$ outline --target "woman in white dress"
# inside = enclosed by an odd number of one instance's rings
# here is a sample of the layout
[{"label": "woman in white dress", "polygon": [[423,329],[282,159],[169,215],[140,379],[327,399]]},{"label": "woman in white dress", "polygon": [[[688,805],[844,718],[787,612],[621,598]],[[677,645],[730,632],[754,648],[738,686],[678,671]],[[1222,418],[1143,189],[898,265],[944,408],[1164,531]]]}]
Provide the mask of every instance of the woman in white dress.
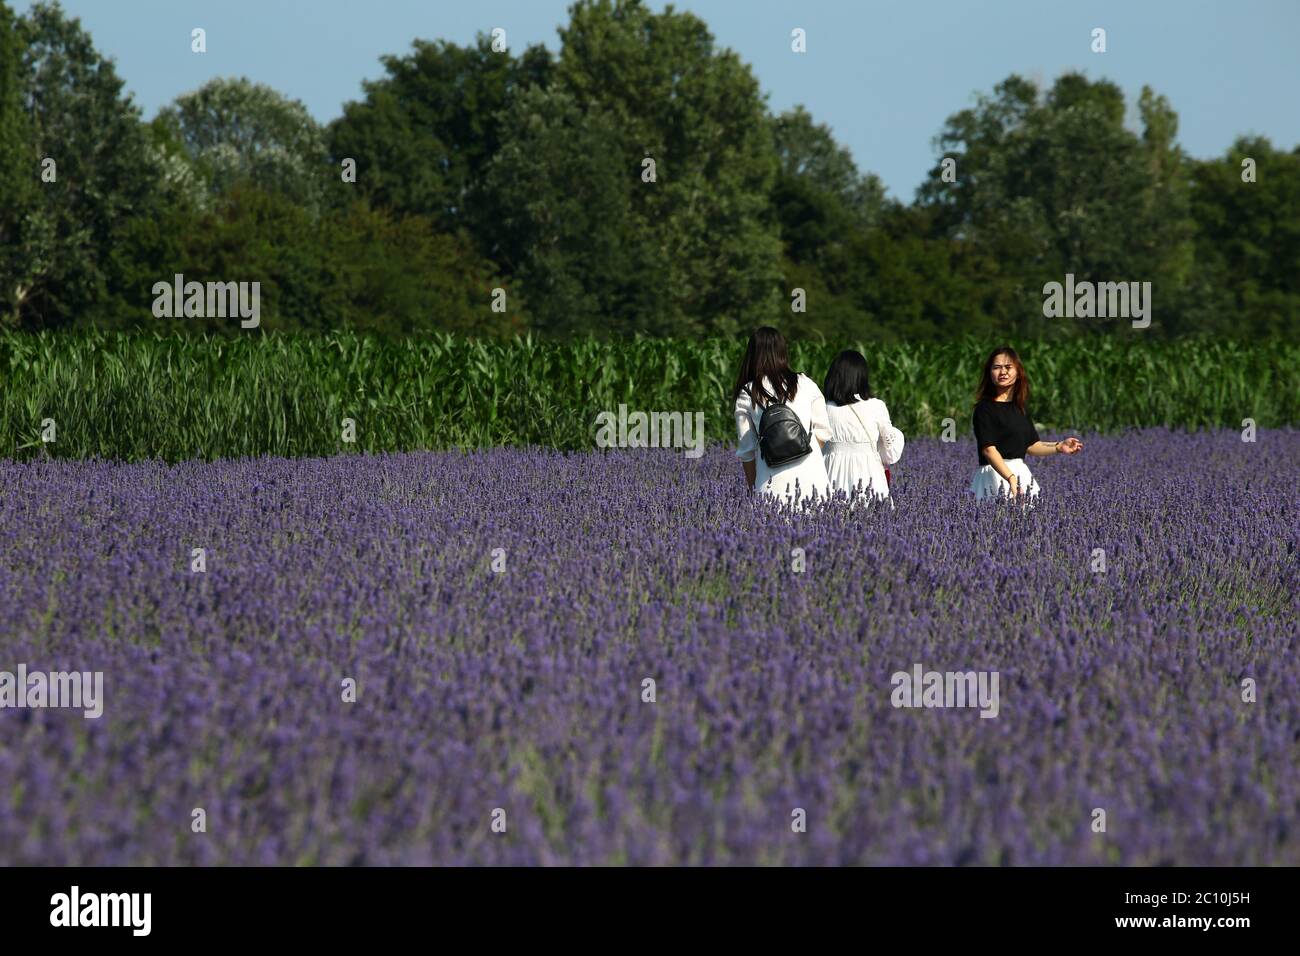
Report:
[{"label": "woman in white dress", "polygon": [[[738,435],[737,457],[742,461],[748,487],[782,501],[804,504],[816,497],[826,500],[830,488],[820,446],[831,437],[825,402],[820,389],[811,379],[789,368],[787,344],[776,328],[761,327],[751,335],[742,360],[734,391],[734,413]],[[759,446],[759,428],[765,408],[777,402],[785,403],[793,410],[810,438],[811,450],[801,458],[772,467],[764,461]]]},{"label": "woman in white dress", "polygon": [[824,449],[825,463],[832,489],[850,495],[870,493],[878,500],[890,499],[890,491],[885,468],[900,461],[905,441],[903,433],[893,426],[885,403],[871,394],[866,360],[858,351],[844,350],[835,357],[826,376],[823,391],[827,404],[831,436]]},{"label": "woman in white dress", "polygon": [[1011,347],[1000,347],[991,352],[985,362],[972,419],[979,464],[972,478],[970,490],[978,500],[1007,496],[1031,501],[1039,495],[1038,484],[1024,461],[1025,456],[1042,457],[1057,454],[1074,455],[1083,449],[1083,443],[1075,436],[1051,443],[1041,440],[1025,408],[1029,393],[1029,383],[1018,354]]}]

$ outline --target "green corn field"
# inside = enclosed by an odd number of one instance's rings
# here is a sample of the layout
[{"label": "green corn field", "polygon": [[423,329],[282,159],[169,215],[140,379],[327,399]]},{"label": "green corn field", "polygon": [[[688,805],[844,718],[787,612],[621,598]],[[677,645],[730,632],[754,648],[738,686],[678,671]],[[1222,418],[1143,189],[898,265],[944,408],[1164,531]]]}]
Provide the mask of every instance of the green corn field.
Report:
[{"label": "green corn field", "polygon": [[[597,414],[627,404],[629,411],[704,411],[709,441],[735,441],[730,396],[744,341],[635,339],[553,342],[527,337],[498,343],[440,335],[398,341],[360,333],[215,336],[90,331],[0,334],[0,457],[29,458],[42,456],[180,460],[517,445],[593,448]],[[1193,340],[1136,342],[1097,337],[1050,343],[1016,343],[1031,381],[1030,414],[1053,431],[1104,432],[1138,426],[1239,427],[1249,417],[1261,428],[1300,424],[1300,344]],[[968,434],[972,394],[989,342],[970,339],[869,348],[850,342],[868,357],[875,393],[887,401],[894,423],[910,435],[939,435],[950,417],[959,436]],[[795,343],[791,363],[820,383],[838,346]],[[343,442],[343,419],[355,421],[355,443]]]}]

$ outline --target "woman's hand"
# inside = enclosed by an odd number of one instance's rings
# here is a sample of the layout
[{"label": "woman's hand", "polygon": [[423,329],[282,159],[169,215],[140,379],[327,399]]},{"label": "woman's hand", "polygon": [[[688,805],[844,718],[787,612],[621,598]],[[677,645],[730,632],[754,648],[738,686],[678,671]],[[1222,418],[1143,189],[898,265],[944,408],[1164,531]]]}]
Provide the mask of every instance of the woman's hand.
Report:
[{"label": "woman's hand", "polygon": [[1076,437],[1069,437],[1056,443],[1057,451],[1063,454],[1069,455],[1077,453],[1083,449],[1083,443]]},{"label": "woman's hand", "polygon": [[1008,485],[1008,496],[1012,498],[1018,498],[1021,492],[1019,485],[1018,477],[1015,473],[1011,473],[1007,479]]}]

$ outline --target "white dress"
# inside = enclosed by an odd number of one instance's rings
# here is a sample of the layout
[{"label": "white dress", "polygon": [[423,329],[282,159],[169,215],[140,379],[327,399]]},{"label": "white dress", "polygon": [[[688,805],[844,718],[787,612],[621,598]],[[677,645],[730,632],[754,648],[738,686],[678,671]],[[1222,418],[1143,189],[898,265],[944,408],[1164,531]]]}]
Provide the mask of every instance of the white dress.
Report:
[{"label": "white dress", "polygon": [[[972,478],[970,490],[978,500],[995,499],[1009,494],[1009,483],[998,474],[991,465],[986,464],[977,468]],[[1018,484],[1022,494],[1031,500],[1037,498],[1040,492],[1039,486],[1023,459],[1003,459],[1008,468],[1018,479]]]},{"label": "white dress", "polygon": [[825,463],[832,489],[853,495],[855,487],[861,493],[870,491],[879,499],[889,498],[890,492],[884,469],[900,460],[905,442],[903,433],[892,425],[887,407],[879,398],[859,399],[851,406],[827,405],[832,438],[824,449]]},{"label": "white dress", "polygon": [[[829,496],[830,486],[819,443],[828,441],[831,435],[825,400],[819,388],[808,376],[799,373],[796,394],[788,403],[810,434],[812,441],[812,452],[798,460],[770,469],[758,451],[758,426],[764,409],[755,406],[748,392],[742,391],[735,404],[734,412],[739,440],[736,455],[743,461],[756,461],[755,489],[781,500],[805,504],[815,494],[823,500]],[[771,394],[771,383],[765,379],[764,385]],[[796,481],[798,485],[798,496],[796,500]]]}]

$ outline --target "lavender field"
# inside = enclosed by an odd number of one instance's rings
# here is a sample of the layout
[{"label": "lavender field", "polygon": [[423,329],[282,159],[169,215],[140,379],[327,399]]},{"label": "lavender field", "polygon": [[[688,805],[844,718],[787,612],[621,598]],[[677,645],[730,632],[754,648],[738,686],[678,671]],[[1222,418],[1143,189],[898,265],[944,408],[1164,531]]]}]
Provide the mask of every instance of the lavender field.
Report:
[{"label": "lavender field", "polygon": [[[1300,864],[1300,430],[1263,431],[1252,445],[1234,431],[1196,435],[1150,430],[1086,438],[1087,453],[1034,466],[1044,494],[1033,510],[966,500],[974,445],[915,439],[894,474],[897,508],[784,514],[748,499],[734,454],[716,445],[697,461],[666,450],[569,453],[517,449],[196,463],[0,462],[0,669],[103,671],[103,715],[36,707],[0,709],[0,864]],[[891,674],[923,669],[998,672],[1001,706],[990,720],[973,709],[895,708]]]}]

